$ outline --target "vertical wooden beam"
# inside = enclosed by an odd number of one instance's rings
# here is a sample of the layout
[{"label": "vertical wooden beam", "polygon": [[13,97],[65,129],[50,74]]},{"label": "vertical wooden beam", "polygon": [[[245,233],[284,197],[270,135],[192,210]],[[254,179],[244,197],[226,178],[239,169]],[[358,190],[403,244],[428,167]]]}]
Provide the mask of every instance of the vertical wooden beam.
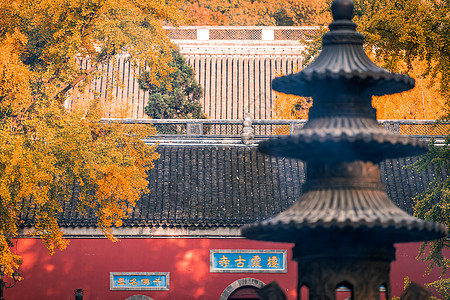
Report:
[{"label": "vertical wooden beam", "polygon": [[249,91],[249,60],[247,56],[243,58],[243,62],[242,83],[242,88],[243,96],[242,94],[243,102],[243,111],[242,118],[244,118],[245,114],[250,112]]},{"label": "vertical wooden beam", "polygon": [[244,80],[244,72],[243,67],[244,63],[243,58],[241,55],[239,58],[238,56],[238,81],[237,79],[238,86],[237,90],[238,96],[237,100],[238,112],[237,118],[239,119],[243,119],[244,117],[244,96],[243,92]]},{"label": "vertical wooden beam", "polygon": [[210,115],[212,119],[214,119],[218,118],[217,113],[217,105],[216,101],[217,101],[216,97],[217,79],[217,58],[213,55],[210,61],[210,74],[209,72],[210,80],[211,98],[210,105]]},{"label": "vertical wooden beam", "polygon": [[208,116],[209,118],[213,118],[212,113],[210,108],[211,106],[211,78],[211,58],[207,56],[204,58],[205,64],[205,86],[204,84],[205,92],[205,103],[204,110]]},{"label": "vertical wooden beam", "polygon": [[249,68],[248,77],[248,83],[249,91],[248,95],[249,99],[249,111],[248,111],[253,119],[260,119],[258,118],[260,117],[255,115],[255,101],[256,103],[255,94],[255,90],[254,86],[255,78],[255,61],[254,57],[249,57],[248,64],[248,70]]},{"label": "vertical wooden beam", "polygon": [[260,105],[262,97],[260,85],[261,79],[260,81],[261,76],[260,67],[260,59],[259,57],[255,57],[254,62],[254,84],[255,102],[254,107],[255,105],[255,114],[254,119],[263,119],[261,112]]},{"label": "vertical wooden beam", "polygon": [[232,61],[232,85],[231,83],[232,89],[232,106],[233,110],[232,119],[238,119],[238,68],[238,60],[237,56],[233,56]]},{"label": "vertical wooden beam", "polygon": [[270,63],[270,67],[268,70],[270,73],[268,77],[267,86],[267,90],[269,98],[269,100],[266,109],[266,118],[269,119],[272,117],[272,109],[274,104],[273,102],[275,98],[275,94],[271,88],[271,80],[276,77],[275,76],[275,62],[276,62],[274,58],[271,58]]},{"label": "vertical wooden beam", "polygon": [[233,96],[232,89],[232,73],[233,75],[232,68],[232,57],[227,57],[226,59],[227,65],[226,76],[225,74],[226,82],[226,111],[227,109],[226,118],[228,119],[232,119],[233,117],[233,105],[232,94]]}]

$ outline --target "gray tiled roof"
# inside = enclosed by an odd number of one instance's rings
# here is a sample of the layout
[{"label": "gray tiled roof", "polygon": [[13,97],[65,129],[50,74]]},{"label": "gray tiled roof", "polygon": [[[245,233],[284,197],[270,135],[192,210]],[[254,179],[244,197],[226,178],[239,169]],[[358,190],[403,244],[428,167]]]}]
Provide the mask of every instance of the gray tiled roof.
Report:
[{"label": "gray tiled roof", "polygon": [[418,157],[408,157],[410,158],[394,159],[390,159],[383,161],[380,165],[381,179],[383,183],[385,183],[387,192],[394,203],[401,208],[411,214],[413,213],[413,209],[414,203],[412,199],[419,194],[423,192],[428,188],[429,184],[435,177],[435,175],[432,168],[428,168],[421,172],[416,171],[412,168],[407,167],[418,160]]},{"label": "gray tiled roof", "polygon": [[[209,228],[219,226],[235,227],[269,218],[288,208],[302,193],[301,185],[304,181],[304,166],[302,162],[294,159],[278,158],[265,155],[257,151],[257,147],[250,147],[231,145],[212,146],[208,145],[166,145],[158,147],[159,157],[149,175],[149,194],[144,195],[132,210],[124,225],[132,226]],[[404,167],[418,158],[387,160],[381,163],[381,177],[392,200],[401,208],[412,214],[412,197],[425,190],[433,175],[431,169],[421,173]],[[96,220],[93,215],[83,216],[75,211],[74,207],[68,202],[60,219],[61,226],[96,226]],[[25,217],[25,224],[33,223],[30,218]]]}]

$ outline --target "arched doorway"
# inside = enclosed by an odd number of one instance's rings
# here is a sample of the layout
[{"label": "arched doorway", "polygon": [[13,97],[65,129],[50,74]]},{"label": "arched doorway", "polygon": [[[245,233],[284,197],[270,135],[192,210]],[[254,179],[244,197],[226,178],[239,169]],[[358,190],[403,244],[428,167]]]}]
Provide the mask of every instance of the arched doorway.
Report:
[{"label": "arched doorway", "polygon": [[237,289],[228,297],[228,300],[259,300],[260,298],[255,290],[259,289],[253,286],[245,286]]},{"label": "arched doorway", "polygon": [[153,299],[147,296],[143,295],[134,295],[130,297],[124,300],[153,300]]},{"label": "arched doorway", "polygon": [[219,299],[220,300],[240,300],[238,299],[247,300],[255,300],[260,299],[257,294],[256,290],[266,285],[261,281],[257,279],[251,278],[243,278],[238,280],[237,280],[232,283],[224,290]]}]

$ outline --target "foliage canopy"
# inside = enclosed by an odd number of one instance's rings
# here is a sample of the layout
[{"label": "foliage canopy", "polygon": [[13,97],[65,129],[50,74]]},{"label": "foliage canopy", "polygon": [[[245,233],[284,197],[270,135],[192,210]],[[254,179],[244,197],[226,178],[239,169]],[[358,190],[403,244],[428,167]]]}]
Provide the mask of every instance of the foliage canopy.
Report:
[{"label": "foliage canopy", "polygon": [[193,25],[224,26],[301,26],[324,25],[329,22],[329,16],[320,13],[327,7],[326,1],[316,0],[215,0],[193,0],[186,3],[185,7],[189,14]]},{"label": "foliage canopy", "polygon": [[441,93],[448,98],[450,94],[449,84],[450,80],[450,64],[449,60],[450,52],[450,1],[446,0],[395,0],[391,1],[385,0],[355,0],[356,9],[355,20],[359,26],[358,28],[365,36],[366,45],[375,51],[377,57],[389,70],[402,70],[402,64],[406,63],[409,68],[417,60],[426,62],[426,66],[421,75],[429,75],[440,80],[435,82],[440,88]]},{"label": "foliage canopy", "polygon": [[[127,214],[127,207],[134,204],[147,188],[146,172],[158,156],[154,148],[143,143],[142,138],[152,133],[151,129],[100,122],[101,108],[96,101],[80,109],[65,110],[63,103],[66,99],[77,92],[76,85],[87,85],[95,75],[96,67],[118,55],[126,52],[132,62],[158,71],[162,78],[171,71],[170,43],[161,26],[165,22],[176,24],[185,19],[176,0],[17,0],[0,2],[0,252],[0,264],[5,265],[7,275],[21,263],[21,258],[13,252],[10,240],[24,233],[19,230],[22,213],[27,212],[33,214],[35,223],[30,233],[41,237],[51,253],[66,247],[67,243],[57,222],[57,216],[62,210],[62,205],[71,199],[74,185],[78,186],[77,209],[82,212],[94,210],[99,226],[108,237],[112,238],[111,226],[119,226]],[[88,70],[81,70],[76,59],[89,59],[94,67]],[[158,77],[150,75],[149,80],[153,83],[158,82]]]}]

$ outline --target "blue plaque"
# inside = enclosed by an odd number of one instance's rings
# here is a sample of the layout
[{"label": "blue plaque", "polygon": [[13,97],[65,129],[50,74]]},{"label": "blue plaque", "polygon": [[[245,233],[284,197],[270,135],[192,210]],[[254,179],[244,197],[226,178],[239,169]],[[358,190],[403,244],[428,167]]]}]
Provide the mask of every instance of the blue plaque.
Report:
[{"label": "blue plaque", "polygon": [[169,272],[110,272],[110,290],[169,290]]},{"label": "blue plaque", "polygon": [[210,272],[256,273],[287,273],[287,267],[286,260],[287,250],[210,250]]}]

